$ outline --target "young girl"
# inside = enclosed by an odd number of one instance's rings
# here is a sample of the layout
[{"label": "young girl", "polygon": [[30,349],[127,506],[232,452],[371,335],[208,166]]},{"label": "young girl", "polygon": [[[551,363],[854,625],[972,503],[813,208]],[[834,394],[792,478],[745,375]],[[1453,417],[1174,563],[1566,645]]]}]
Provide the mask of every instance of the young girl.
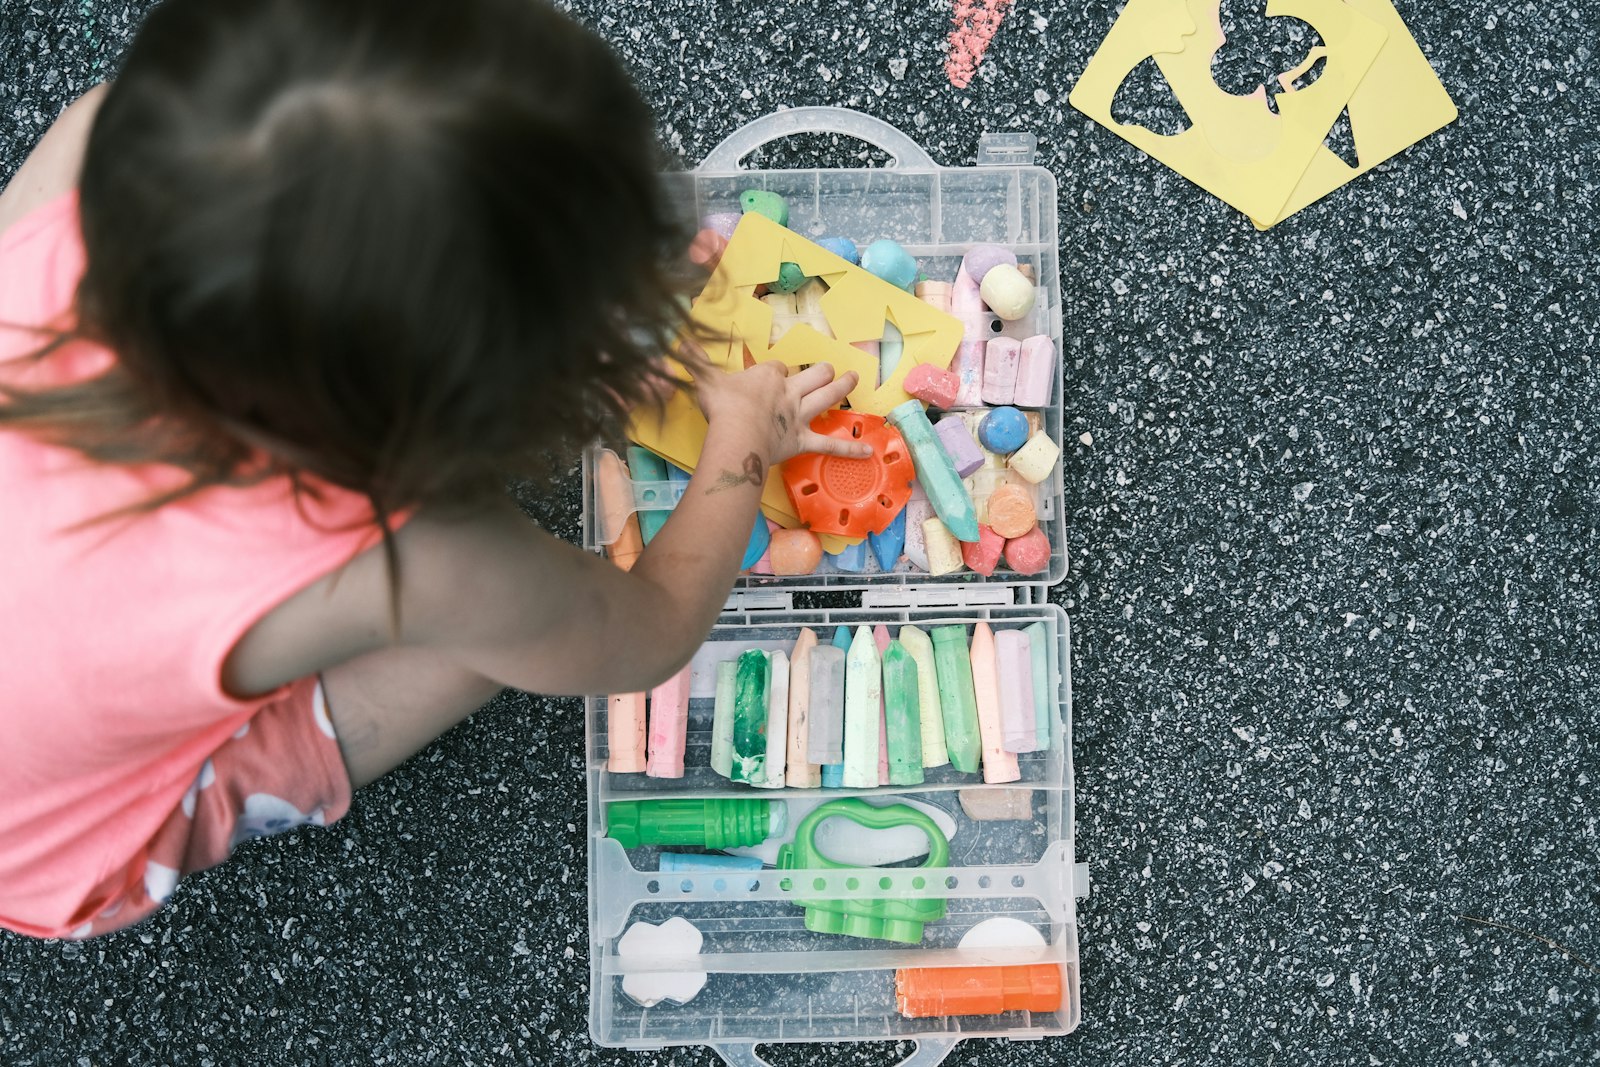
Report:
[{"label": "young girl", "polygon": [[161,906],[182,875],[221,862],[241,839],[342,816],[352,789],[381,776],[507,685],[554,694],[644,690],[678,671],[709,630],[735,576],[768,467],[802,450],[845,452],[805,428],[855,384],[821,364],[787,378],[777,365],[698,376],[697,398],[711,425],[701,462],[676,513],[628,573],[539,532],[503,499],[503,486],[557,447],[587,442],[663,381],[658,360],[682,325],[668,254],[683,245],[658,189],[651,115],[604,44],[539,0],[168,0],[143,26],[117,79],[68,107],[0,198],[0,925],[29,935],[82,937],[129,926]]}]

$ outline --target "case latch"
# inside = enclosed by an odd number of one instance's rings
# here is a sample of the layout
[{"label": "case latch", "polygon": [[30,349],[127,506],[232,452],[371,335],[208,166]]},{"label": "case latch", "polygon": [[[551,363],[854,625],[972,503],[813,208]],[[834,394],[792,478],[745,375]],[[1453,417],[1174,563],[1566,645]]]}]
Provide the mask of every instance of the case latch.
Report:
[{"label": "case latch", "polygon": [[1007,133],[985,133],[980,136],[976,160],[977,166],[1030,166],[1036,163],[1038,138],[1032,133],[1011,132]]},{"label": "case latch", "polygon": [[1015,595],[1013,587],[996,583],[975,583],[971,584],[913,585],[875,587],[863,590],[862,603],[864,608],[929,608],[952,607],[969,608],[1007,606],[1015,604]]},{"label": "case latch", "polygon": [[793,609],[793,598],[791,593],[786,592],[749,589],[736,589],[730,594],[723,608],[724,613],[745,613],[761,611],[787,611]]}]

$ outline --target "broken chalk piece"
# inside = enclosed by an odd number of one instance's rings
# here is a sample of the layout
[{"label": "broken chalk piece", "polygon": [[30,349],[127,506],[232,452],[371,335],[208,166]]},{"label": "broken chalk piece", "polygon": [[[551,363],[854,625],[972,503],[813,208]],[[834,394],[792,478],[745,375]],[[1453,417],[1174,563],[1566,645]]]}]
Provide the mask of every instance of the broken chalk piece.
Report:
[{"label": "broken chalk piece", "polygon": [[773,533],[768,552],[773,574],[786,576],[812,574],[821,562],[823,551],[817,535],[806,529],[781,529]]},{"label": "broken chalk piece", "polygon": [[1051,749],[1053,742],[1052,724],[1055,720],[1054,701],[1049,684],[1049,639],[1045,625],[1041,622],[1035,622],[1024,629],[1028,636],[1030,648],[1030,670],[1035,712],[1036,750],[1043,751]]},{"label": "broken chalk piece", "polygon": [[881,666],[871,632],[866,626],[857,629],[846,659],[845,681],[844,772],[843,784],[847,788],[873,788],[879,785],[879,746],[881,683]]},{"label": "broken chalk piece", "polygon": [[920,487],[914,485],[914,492],[906,507],[906,541],[903,551],[906,558],[914,567],[924,572],[930,571],[923,523],[934,514],[931,504],[921,492]]},{"label": "broken chalk piece", "polygon": [[1023,340],[1020,347],[1014,395],[1012,403],[1020,407],[1041,408],[1048,405],[1056,376],[1055,348],[1051,339],[1044,335],[1037,335]]},{"label": "broken chalk piece", "polygon": [[980,524],[980,539],[976,542],[959,542],[965,564],[971,570],[986,577],[992,575],[997,567],[1005,546],[1005,539],[998,534],[988,525]]},{"label": "broken chalk piece", "polygon": [[998,534],[1008,540],[1020,537],[1036,527],[1037,515],[1032,494],[1021,486],[1008,482],[997,486],[988,494],[986,510],[986,522]]},{"label": "broken chalk piece", "polygon": [[608,701],[608,743],[609,755],[606,769],[612,773],[636,773],[646,770],[646,697],[644,693],[612,694]]},{"label": "broken chalk piece", "polygon": [[828,559],[835,570],[846,573],[861,573],[866,570],[868,555],[868,546],[865,539],[853,545],[845,546],[839,553],[827,553]]},{"label": "broken chalk piece", "polygon": [[1016,452],[1028,440],[1029,428],[1027,417],[1017,408],[1012,406],[1002,406],[993,409],[983,416],[979,428],[979,439],[982,446],[990,452],[1000,456]]},{"label": "broken chalk piece", "polygon": [[840,237],[822,237],[817,239],[816,243],[821,247],[845,260],[852,265],[858,265],[860,261],[860,253],[858,247],[854,241],[848,238]]},{"label": "broken chalk piece", "polygon": [[1012,753],[1024,753],[1037,751],[1035,712],[1033,696],[1031,648],[1028,635],[1022,629],[1006,629],[995,634],[996,656],[1001,703],[1002,741],[1005,750]]},{"label": "broken chalk piece", "polygon": [[868,544],[881,572],[889,572],[895,568],[903,551],[906,539],[907,521],[906,509],[902,508],[884,531],[868,535]]},{"label": "broken chalk piece", "polygon": [[913,397],[935,408],[948,409],[955,406],[960,386],[960,380],[957,374],[930,364],[919,364],[908,371],[903,383],[905,390]]},{"label": "broken chalk piece", "polygon": [[843,738],[843,718],[845,683],[845,653],[836,647],[819,643],[812,648],[809,658],[809,732],[807,741],[808,761],[821,766],[842,763],[844,759]]},{"label": "broken chalk piece", "polygon": [[1015,755],[1004,748],[996,648],[993,631],[985,621],[975,625],[970,648],[970,661],[982,750],[982,767],[984,782],[991,784],[1019,781],[1020,772]]},{"label": "broken chalk piece", "polygon": [[1051,557],[1051,547],[1049,541],[1042,528],[1035,526],[1022,536],[1008,541],[1005,552],[1006,563],[1014,571],[1020,574],[1029,575],[1043,572],[1049,564]]},{"label": "broken chalk piece", "polygon": [[1033,789],[1024,787],[1007,787],[998,789],[976,788],[958,790],[959,802],[964,812],[975,821],[1016,821],[1029,819],[1032,814]]},{"label": "broken chalk piece", "polygon": [[930,635],[934,651],[939,698],[944,726],[944,738],[950,764],[962,773],[973,773],[980,769],[981,740],[977,718],[975,692],[965,626],[952,624],[932,628]]},{"label": "broken chalk piece", "polygon": [[1009,468],[1028,481],[1037,484],[1049,477],[1060,456],[1060,447],[1042,430],[1033,435],[1022,447],[1013,453],[1008,460]]},{"label": "broken chalk piece", "polygon": [[646,774],[650,777],[674,779],[683,777],[691,667],[685,666],[683,670],[650,692],[648,714],[648,740]]},{"label": "broken chalk piece", "polygon": [[767,746],[766,735],[769,707],[770,663],[766,651],[751,649],[742,653],[737,659],[734,731],[730,778],[734,781],[758,784],[763,781]]},{"label": "broken chalk piece", "polygon": [[758,190],[752,189],[741,192],[739,199],[742,214],[755,213],[763,215],[780,226],[787,226],[790,212],[788,203],[781,195],[767,190]]},{"label": "broken chalk piece", "polygon": [[790,675],[790,666],[787,654],[779,649],[769,654],[768,713],[766,729],[766,753],[763,777],[758,784],[766,788],[781,788],[785,783],[785,772],[787,756],[787,736]]},{"label": "broken chalk piece", "polygon": [[965,478],[984,465],[984,457],[965,417],[957,412],[943,416],[933,427],[959,476]]},{"label": "broken chalk piece", "polygon": [[980,293],[985,304],[1001,319],[1010,322],[1022,319],[1033,309],[1036,297],[1035,286],[1016,267],[1002,263],[996,265],[986,273],[980,286]]},{"label": "broken chalk piece", "polygon": [[936,515],[925,520],[923,524],[924,539],[929,563],[928,573],[936,576],[955,572],[963,567],[962,545]]},{"label": "broken chalk piece", "polygon": [[924,781],[922,755],[922,735],[917,664],[899,641],[891,641],[883,654],[882,662],[884,699],[887,718],[888,767],[889,785],[917,785]]},{"label": "broken chalk piece", "polygon": [[962,261],[962,267],[974,282],[981,285],[984,278],[993,267],[1004,264],[1015,268],[1019,263],[1014,252],[1002,246],[993,244],[978,244],[969,249],[965,254]]},{"label": "broken chalk piece", "polygon": [[945,744],[942,711],[932,642],[926,633],[914,625],[906,625],[901,628],[898,639],[915,664],[918,689],[919,719],[921,734],[921,759],[924,768],[934,768],[948,765],[950,761]]},{"label": "broken chalk piece", "polygon": [[1020,343],[1009,337],[1002,336],[989,339],[985,348],[983,380],[981,396],[984,403],[993,406],[1013,404],[1020,356]]},{"label": "broken chalk piece", "polygon": [[732,659],[717,664],[710,763],[714,772],[724,777],[731,776],[737,673],[737,664]]},{"label": "broken chalk piece", "polygon": [[821,782],[820,767],[809,760],[809,718],[811,655],[817,643],[815,632],[809,628],[801,629],[790,657],[788,703],[787,744],[785,782],[790,788],[818,788]]},{"label": "broken chalk piece", "polygon": [[976,540],[978,536],[976,512],[969,494],[919,401],[911,399],[893,409],[887,418],[901,434],[911,454],[916,477],[934,510],[950,533],[960,540]]}]

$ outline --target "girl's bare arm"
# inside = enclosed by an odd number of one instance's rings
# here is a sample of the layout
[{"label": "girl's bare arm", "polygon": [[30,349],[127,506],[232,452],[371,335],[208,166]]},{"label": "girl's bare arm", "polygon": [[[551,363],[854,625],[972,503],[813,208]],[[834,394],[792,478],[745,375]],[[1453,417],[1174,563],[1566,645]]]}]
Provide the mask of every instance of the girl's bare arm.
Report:
[{"label": "girl's bare arm", "polygon": [[89,131],[107,86],[103,84],[92,89],[67,107],[44,135],[0,195],[0,233],[4,233],[16,221],[36,208],[74,188],[77,184]]}]

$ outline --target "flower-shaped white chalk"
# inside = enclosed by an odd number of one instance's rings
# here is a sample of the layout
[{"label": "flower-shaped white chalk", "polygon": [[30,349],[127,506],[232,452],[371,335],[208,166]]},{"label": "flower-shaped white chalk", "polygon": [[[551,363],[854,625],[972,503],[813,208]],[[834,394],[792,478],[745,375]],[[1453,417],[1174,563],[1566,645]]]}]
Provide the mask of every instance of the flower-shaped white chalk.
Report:
[{"label": "flower-shaped white chalk", "polygon": [[[694,925],[679,917],[674,917],[659,925],[636,921],[617,942],[618,957],[686,957],[700,954],[703,935]],[[622,981],[622,992],[644,1007],[651,1008],[665,999],[680,1004],[690,1002],[706,984],[706,974],[702,971],[686,972],[649,972],[625,974]]]}]

